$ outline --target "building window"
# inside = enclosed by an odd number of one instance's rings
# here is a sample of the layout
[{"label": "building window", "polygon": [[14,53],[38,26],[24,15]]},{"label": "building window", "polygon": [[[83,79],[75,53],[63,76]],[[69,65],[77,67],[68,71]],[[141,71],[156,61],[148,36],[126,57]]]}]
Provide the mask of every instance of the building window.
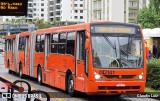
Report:
[{"label": "building window", "polygon": [[55,14],[52,12],[50,12],[50,16],[53,16]]},{"label": "building window", "polygon": [[76,19],[79,17],[75,16],[73,17]]},{"label": "building window", "polygon": [[75,7],[77,7],[77,4],[74,4]]},{"label": "building window", "polygon": [[78,10],[75,10],[75,13],[78,13]]},{"label": "building window", "polygon": [[138,2],[136,1],[130,1],[129,3],[129,7],[138,7]]},{"label": "building window", "polygon": [[80,7],[83,7],[83,4],[80,4]]},{"label": "building window", "polygon": [[80,19],[83,19],[83,16],[80,16]]},{"label": "building window", "polygon": [[80,10],[80,13],[83,13],[83,10]]},{"label": "building window", "polygon": [[43,7],[42,9],[41,7],[41,11],[44,11]]},{"label": "building window", "polygon": [[41,17],[44,17],[44,14],[41,14]]},{"label": "building window", "polygon": [[56,0],[57,3],[60,3],[60,0]]},{"label": "building window", "polygon": [[44,6],[44,3],[41,3],[41,6]]}]

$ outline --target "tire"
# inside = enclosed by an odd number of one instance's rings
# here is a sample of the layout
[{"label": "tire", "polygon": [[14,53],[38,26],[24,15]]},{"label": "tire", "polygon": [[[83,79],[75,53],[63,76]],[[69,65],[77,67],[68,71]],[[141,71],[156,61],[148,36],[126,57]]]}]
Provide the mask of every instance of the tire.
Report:
[{"label": "tire", "polygon": [[22,64],[20,62],[19,69],[19,77],[22,78],[23,78],[23,73],[22,68]]},{"label": "tire", "polygon": [[10,64],[8,59],[8,73],[11,74],[12,74],[12,71],[10,69]]},{"label": "tire", "polygon": [[38,72],[37,81],[39,85],[42,85],[42,72],[40,68],[39,67]]},{"label": "tire", "polygon": [[120,98],[121,96],[121,94],[115,94],[117,95],[112,95],[113,98]]},{"label": "tire", "polygon": [[71,96],[75,96],[74,83],[74,79],[72,74],[70,74],[67,80],[67,90],[69,95]]}]

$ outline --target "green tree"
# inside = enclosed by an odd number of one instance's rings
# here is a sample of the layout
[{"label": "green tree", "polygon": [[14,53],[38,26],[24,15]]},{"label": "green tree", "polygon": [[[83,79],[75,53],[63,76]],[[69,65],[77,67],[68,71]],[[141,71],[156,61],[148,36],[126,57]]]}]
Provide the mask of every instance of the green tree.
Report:
[{"label": "green tree", "polygon": [[143,28],[151,28],[160,27],[160,0],[150,0],[150,2],[149,6],[142,9],[139,14],[138,19],[139,23],[141,24]]},{"label": "green tree", "polygon": [[158,13],[160,13],[160,0],[150,0],[149,8]]}]

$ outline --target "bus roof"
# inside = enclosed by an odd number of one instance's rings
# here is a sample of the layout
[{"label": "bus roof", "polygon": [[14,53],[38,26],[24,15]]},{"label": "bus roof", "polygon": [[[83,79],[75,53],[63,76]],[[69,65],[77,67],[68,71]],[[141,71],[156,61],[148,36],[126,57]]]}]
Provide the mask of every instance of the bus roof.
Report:
[{"label": "bus roof", "polygon": [[51,33],[55,33],[61,32],[65,31],[63,32],[68,31],[80,30],[84,30],[88,27],[86,26],[90,24],[86,23],[83,23],[85,24],[80,24],[65,26],[53,27],[44,29],[40,29],[36,30],[36,33],[38,34]]},{"label": "bus roof", "polygon": [[140,25],[138,24],[129,23],[115,22],[107,21],[101,22],[103,21],[99,22],[92,22],[90,23],[91,27],[93,25],[107,25],[105,24],[114,25],[122,25],[136,27],[140,27]]},{"label": "bus roof", "polygon": [[[99,21],[94,21],[89,23],[85,23],[72,25],[65,26],[53,27],[49,28],[41,29],[36,30],[36,34],[40,34],[55,33],[69,31],[81,30],[85,30],[85,29],[89,28],[89,25],[93,26],[96,25],[108,25],[106,24],[111,25],[122,25],[134,27],[140,27],[140,25],[136,24],[127,23],[117,22],[106,21],[102,20],[97,20]],[[18,35],[20,35],[20,37],[29,35],[33,32],[30,31],[26,31],[28,32],[22,32]],[[16,34],[14,34],[4,37],[7,39],[11,38],[15,38],[16,36]]]}]

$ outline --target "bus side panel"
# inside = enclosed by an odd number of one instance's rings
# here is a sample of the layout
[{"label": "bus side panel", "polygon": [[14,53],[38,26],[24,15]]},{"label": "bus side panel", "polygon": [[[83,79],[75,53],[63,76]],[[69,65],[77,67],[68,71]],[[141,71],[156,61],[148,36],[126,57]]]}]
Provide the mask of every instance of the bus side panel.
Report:
[{"label": "bus side panel", "polygon": [[[74,56],[70,55],[66,55],[66,69],[65,67],[66,71],[69,69],[70,69],[73,75],[74,76],[76,72],[75,69],[75,60]],[[66,75],[65,74],[65,76],[66,76]]]},{"label": "bus side panel", "polygon": [[75,89],[79,91],[84,92],[84,88],[85,78],[84,68],[84,64],[85,64],[83,60],[79,60],[79,62],[77,64],[76,70],[77,69],[76,79],[75,82],[76,80],[75,85]]},{"label": "bus side panel", "polygon": [[37,78],[37,70],[39,57],[39,52],[35,52],[34,55],[34,76],[33,77]]},{"label": "bus side panel", "polygon": [[8,57],[10,68],[10,70],[14,71],[14,61],[13,63],[14,59],[13,61],[13,55],[11,51],[8,51]]},{"label": "bus side panel", "polygon": [[[18,61],[16,62],[20,63],[21,61],[22,65],[22,72],[25,72],[24,67],[24,52],[22,51],[18,51]],[[19,68],[20,64],[19,65],[18,63],[17,68]]]},{"label": "bus side panel", "polygon": [[4,55],[4,62],[5,68],[8,68],[8,61],[6,53],[7,53],[5,50]]},{"label": "bus side panel", "polygon": [[46,60],[47,64],[47,65],[46,69],[49,70],[50,74],[49,75],[49,83],[51,86],[55,86],[55,65],[52,60],[53,60],[53,58],[54,54],[48,54],[47,61]]},{"label": "bus side panel", "polygon": [[65,76],[67,69],[66,60],[67,62],[67,56],[65,55],[59,55],[59,64],[60,62],[58,70],[60,71],[58,72],[60,76],[59,80],[60,78],[60,88],[64,90],[65,90]]},{"label": "bus side panel", "polygon": [[42,68],[43,66],[44,68],[44,52],[40,52],[39,54],[38,52],[38,64],[40,64]]},{"label": "bus side panel", "polygon": [[[50,85],[60,88],[60,83],[59,82],[61,81],[59,80],[58,69],[59,68],[59,55],[58,54],[50,54],[50,56],[48,57],[49,64],[48,65],[49,65],[49,70],[52,70],[52,72],[50,73],[50,75],[54,75],[54,77],[50,76]],[[45,80],[45,78],[43,77],[44,79],[43,80]],[[55,70],[53,71],[53,70]]]}]

